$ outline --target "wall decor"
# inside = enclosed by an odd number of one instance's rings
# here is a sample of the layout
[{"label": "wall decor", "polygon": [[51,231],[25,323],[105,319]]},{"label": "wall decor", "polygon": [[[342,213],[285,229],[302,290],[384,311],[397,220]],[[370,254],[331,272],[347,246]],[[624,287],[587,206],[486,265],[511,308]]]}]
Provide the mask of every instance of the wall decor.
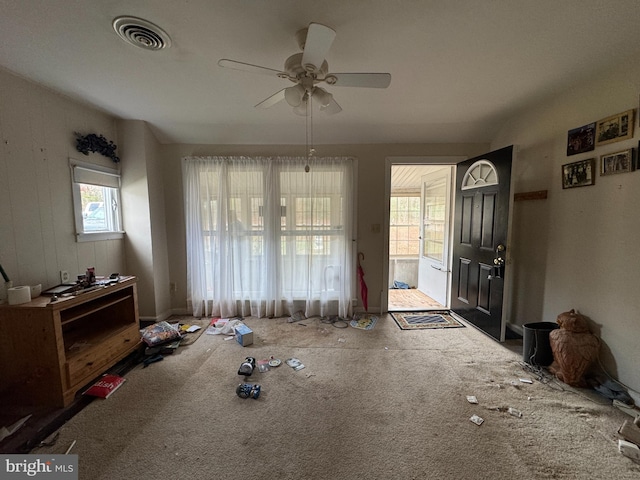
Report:
[{"label": "wall decor", "polygon": [[74,132],[76,136],[76,150],[88,156],[89,152],[97,152],[110,159],[115,163],[120,163],[120,158],[116,155],[115,151],[117,147],[112,141],[107,140],[104,136],[95,134],[81,135],[80,133]]},{"label": "wall decor", "polygon": [[633,149],[627,149],[625,150],[603,155],[600,156],[600,175],[607,175],[630,172],[632,170],[633,154]]},{"label": "wall decor", "polygon": [[566,164],[562,166],[562,185],[563,189],[593,185],[595,182],[595,158],[591,158],[584,160],[578,161]]},{"label": "wall decor", "polygon": [[596,133],[596,146],[603,145],[631,138],[633,137],[634,123],[634,110],[632,109],[603,119],[597,122]]},{"label": "wall decor", "polygon": [[594,122],[568,131],[567,148],[567,156],[575,155],[576,154],[594,150],[595,146],[595,133],[596,123]]}]

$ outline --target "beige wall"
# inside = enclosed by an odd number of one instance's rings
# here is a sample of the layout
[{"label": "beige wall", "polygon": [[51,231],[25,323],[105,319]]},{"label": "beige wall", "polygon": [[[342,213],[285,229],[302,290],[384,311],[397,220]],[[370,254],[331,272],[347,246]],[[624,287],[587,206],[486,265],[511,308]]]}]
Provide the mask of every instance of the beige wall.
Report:
[{"label": "beige wall", "polygon": [[0,69],[0,263],[15,285],[32,285],[40,283],[46,288],[60,284],[59,270],[67,270],[73,280],[77,274],[85,273],[87,267],[95,267],[98,275],[125,271],[123,240],[76,243],[69,162],[70,157],[86,162],[114,168],[112,160],[95,153],[85,156],[76,151],[74,131],[84,134],[98,132],[109,139],[116,140],[116,123],[114,118],[28,82]]},{"label": "beige wall", "polygon": [[[59,270],[67,270],[73,279],[89,267],[95,267],[98,275],[107,275],[113,272],[136,275],[138,280],[140,316],[153,319],[164,318],[171,314],[169,286],[169,271],[164,204],[164,182],[158,154],[159,145],[146,123],[141,121],[122,121],[20,78],[0,68],[0,263],[15,285],[42,283],[44,289],[60,284]],[[122,168],[123,217],[126,234],[124,239],[76,243],[69,158],[112,168]],[[98,133],[115,142],[122,162],[118,165],[96,152],[85,156],[75,150],[75,131],[85,134]]]},{"label": "beige wall", "polygon": [[620,112],[637,108],[640,89],[640,67],[636,61],[630,61],[607,74],[582,82],[574,88],[536,106],[507,122],[492,144],[493,149],[514,143],[519,147],[513,169],[515,193],[548,189],[548,199],[518,202],[514,203],[514,224],[512,246],[514,280],[512,302],[512,320],[520,324],[541,321],[555,321],[558,313],[574,308],[591,319],[593,329],[603,340],[602,359],[607,371],[636,391],[640,391],[640,370],[638,363],[638,340],[640,336],[640,249],[638,243],[640,236],[640,171],[601,177],[597,175],[593,186],[563,190],[561,184],[561,166],[567,163],[638,146],[638,119],[634,125],[635,134],[633,139],[598,147],[594,151],[566,157],[567,131]]},{"label": "beige wall", "polygon": [[171,313],[169,288],[168,257],[167,252],[163,178],[159,165],[159,145],[146,123],[138,120],[123,120],[118,122],[119,139],[122,143],[121,157],[122,169],[122,196],[127,266],[138,278],[139,308],[141,318],[145,320],[161,320],[167,318]]}]

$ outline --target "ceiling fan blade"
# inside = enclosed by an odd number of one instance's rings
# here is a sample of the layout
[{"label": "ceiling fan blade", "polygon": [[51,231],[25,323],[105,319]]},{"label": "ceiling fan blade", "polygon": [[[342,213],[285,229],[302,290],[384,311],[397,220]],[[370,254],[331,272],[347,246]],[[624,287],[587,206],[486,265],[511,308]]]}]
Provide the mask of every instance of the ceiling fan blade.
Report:
[{"label": "ceiling fan blade", "polygon": [[286,88],[279,91],[267,98],[261,102],[255,105],[255,108],[268,108],[276,104],[285,99],[285,92]]},{"label": "ceiling fan blade", "polygon": [[[332,44],[337,33],[331,28],[321,24],[315,23],[311,23],[308,27],[301,64],[304,68],[310,71],[317,70],[321,67]],[[306,66],[313,66],[313,69]]]},{"label": "ceiling fan blade", "polygon": [[222,67],[227,68],[255,73],[271,75],[271,76],[280,74],[281,71],[269,68],[228,59],[222,59],[218,61],[218,65]]},{"label": "ceiling fan blade", "polygon": [[[390,85],[391,79],[391,75],[388,73],[332,73],[327,76],[327,83],[337,86],[356,87],[382,88],[386,88]],[[335,77],[335,81],[331,81],[331,77]]]},{"label": "ceiling fan blade", "polygon": [[342,109],[338,103],[332,98],[329,104],[325,107],[320,107],[320,110],[325,113],[329,115],[337,114],[338,113],[342,111]]}]

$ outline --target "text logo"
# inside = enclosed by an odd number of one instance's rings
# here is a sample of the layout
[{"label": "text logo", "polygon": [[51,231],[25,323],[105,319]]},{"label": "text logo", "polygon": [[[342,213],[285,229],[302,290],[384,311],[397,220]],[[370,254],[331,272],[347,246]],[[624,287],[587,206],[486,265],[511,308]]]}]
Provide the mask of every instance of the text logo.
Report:
[{"label": "text logo", "polygon": [[0,455],[0,480],[21,479],[38,479],[61,480],[78,480],[78,455],[35,455],[27,454],[25,455]]}]

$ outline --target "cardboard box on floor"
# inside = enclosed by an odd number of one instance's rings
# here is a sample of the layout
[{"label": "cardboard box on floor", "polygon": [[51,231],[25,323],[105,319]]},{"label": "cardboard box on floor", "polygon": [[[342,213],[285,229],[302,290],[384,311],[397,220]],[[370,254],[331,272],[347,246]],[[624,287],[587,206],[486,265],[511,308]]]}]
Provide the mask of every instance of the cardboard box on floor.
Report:
[{"label": "cardboard box on floor", "polygon": [[253,332],[250,328],[243,324],[241,324],[235,327],[235,336],[237,341],[241,346],[245,347],[253,343]]},{"label": "cardboard box on floor", "polygon": [[624,439],[637,445],[640,445],[640,427],[634,425],[633,420],[625,420],[623,424],[618,431],[618,432]]}]

